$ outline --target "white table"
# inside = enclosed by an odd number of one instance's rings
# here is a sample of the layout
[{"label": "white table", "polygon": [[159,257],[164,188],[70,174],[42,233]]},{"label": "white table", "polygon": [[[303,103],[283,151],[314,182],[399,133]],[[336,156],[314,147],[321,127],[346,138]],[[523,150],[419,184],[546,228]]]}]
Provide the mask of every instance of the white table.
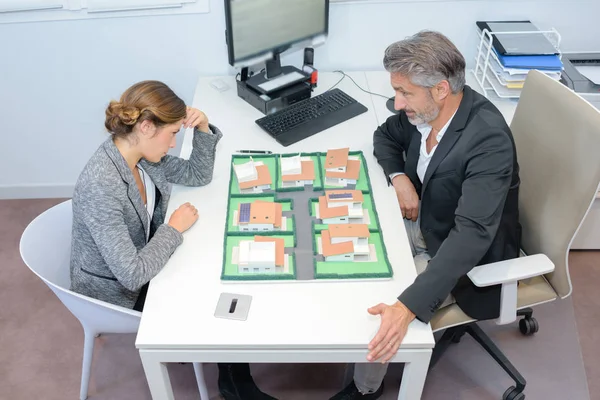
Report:
[{"label": "white table", "polygon": [[[390,304],[414,280],[416,273],[397,200],[372,154],[372,134],[379,121],[371,95],[361,91],[347,78],[337,86],[369,108],[368,112],[288,147],[282,147],[253,122],[262,114],[236,96],[234,77],[219,77],[231,87],[226,92],[219,92],[211,86],[212,78],[200,78],[192,105],[206,112],[211,121],[225,133],[218,147],[213,182],[202,188],[175,187],[170,201],[168,215],[182,203],[189,201],[199,209],[200,220],[184,235],[185,239],[162,272],[151,281],[136,342],[154,400],[174,399],[165,362],[275,362],[279,363],[366,362],[367,344],[379,329],[380,318],[367,314],[367,308],[382,302]],[[231,153],[239,149],[266,149],[278,153],[302,151],[323,151],[346,146],[364,152],[389,259],[394,271],[393,279],[385,281],[332,282],[222,283],[220,279]],[[430,325],[415,321],[411,324],[401,347],[392,362],[406,363],[398,399],[409,400],[420,399],[434,342]],[[222,292],[252,295],[253,299],[247,322],[214,318],[216,302]],[[342,76],[336,73],[321,73],[317,94],[331,87]],[[366,73],[360,72],[350,74],[362,88],[367,88]],[[181,154],[186,157],[190,152],[191,134],[187,131]]]}]

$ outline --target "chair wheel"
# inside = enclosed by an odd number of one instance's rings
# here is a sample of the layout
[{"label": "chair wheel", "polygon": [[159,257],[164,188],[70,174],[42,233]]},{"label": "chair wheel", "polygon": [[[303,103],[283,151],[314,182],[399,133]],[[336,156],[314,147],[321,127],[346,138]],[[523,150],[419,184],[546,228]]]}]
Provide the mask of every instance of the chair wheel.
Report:
[{"label": "chair wheel", "polygon": [[525,398],[525,394],[517,390],[515,386],[512,386],[507,389],[503,395],[502,400],[524,400]]},{"label": "chair wheel", "polygon": [[519,321],[519,328],[521,333],[526,336],[530,336],[538,332],[539,326],[536,319],[532,317],[529,318],[525,317]]}]

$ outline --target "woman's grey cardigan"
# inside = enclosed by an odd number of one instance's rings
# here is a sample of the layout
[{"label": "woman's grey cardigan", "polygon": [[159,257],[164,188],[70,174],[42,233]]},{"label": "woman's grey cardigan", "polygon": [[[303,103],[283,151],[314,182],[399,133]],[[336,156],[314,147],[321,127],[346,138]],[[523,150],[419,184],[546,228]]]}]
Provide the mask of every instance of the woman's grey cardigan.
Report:
[{"label": "woman's grey cardigan", "polygon": [[156,164],[142,159],[139,164],[151,178],[156,187],[155,208],[150,228],[150,241],[145,240],[148,215],[132,172],[111,138],[103,143],[85,166],[76,184],[73,197],[73,218],[71,264],[71,290],[84,295],[132,309],[142,286],[151,280],[165,265],[174,251],[183,242],[183,236],[175,229],[164,223],[172,183],[190,186],[204,186],[212,180],[216,146],[223,134],[211,124],[212,135],[195,130],[193,136],[193,149],[188,160],[168,155]]}]

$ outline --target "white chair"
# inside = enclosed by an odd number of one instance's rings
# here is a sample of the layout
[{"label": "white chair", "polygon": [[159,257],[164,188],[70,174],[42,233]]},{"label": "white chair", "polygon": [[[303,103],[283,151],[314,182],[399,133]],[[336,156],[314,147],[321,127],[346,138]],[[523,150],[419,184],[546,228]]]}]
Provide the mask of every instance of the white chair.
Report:
[{"label": "white chair", "polygon": [[[32,272],[45,282],[61,301],[81,323],[84,331],[84,348],[80,394],[80,399],[85,400],[87,396],[93,350],[95,338],[102,333],[137,333],[142,313],[95,299],[70,291],[70,263],[72,216],[72,202],[68,200],[49,209],[34,219],[23,232],[20,243],[20,251],[22,259]],[[204,376],[201,364],[194,363],[195,374],[202,399],[209,399],[204,380]]]}]

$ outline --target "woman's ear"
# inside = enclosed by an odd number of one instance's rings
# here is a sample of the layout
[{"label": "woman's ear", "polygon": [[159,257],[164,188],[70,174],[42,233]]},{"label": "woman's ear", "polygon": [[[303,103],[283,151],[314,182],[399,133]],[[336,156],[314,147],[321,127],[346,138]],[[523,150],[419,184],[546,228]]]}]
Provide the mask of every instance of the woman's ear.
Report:
[{"label": "woman's ear", "polygon": [[152,135],[154,134],[155,126],[151,121],[146,119],[147,120],[142,121],[139,125],[140,132],[144,135]]}]

